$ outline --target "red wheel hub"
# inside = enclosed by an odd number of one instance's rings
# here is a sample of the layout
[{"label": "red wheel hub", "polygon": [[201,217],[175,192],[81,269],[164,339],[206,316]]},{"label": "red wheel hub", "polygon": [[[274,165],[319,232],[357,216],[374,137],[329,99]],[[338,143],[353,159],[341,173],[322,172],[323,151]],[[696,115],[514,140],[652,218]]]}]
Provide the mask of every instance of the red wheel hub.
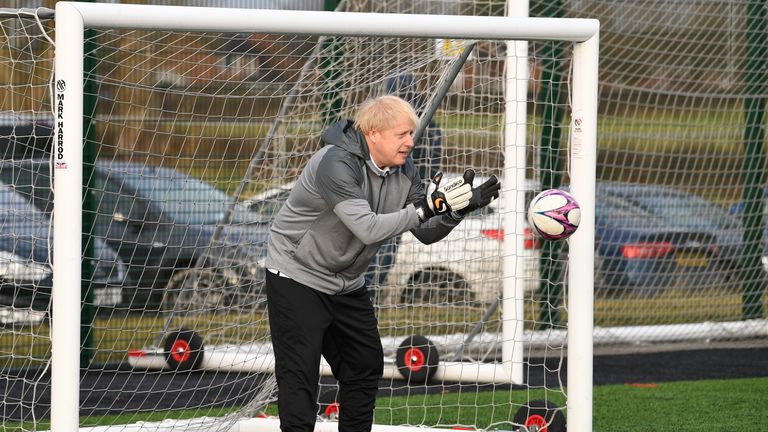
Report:
[{"label": "red wheel hub", "polygon": [[548,432],[546,427],[547,423],[545,418],[539,415],[533,414],[526,419],[525,426],[529,431]]},{"label": "red wheel hub", "polygon": [[425,358],[424,354],[421,350],[414,348],[410,348],[405,354],[404,363],[411,371],[416,372],[420,370],[425,364]]},{"label": "red wheel hub", "polygon": [[187,361],[191,356],[189,343],[184,340],[176,340],[172,346],[171,355],[174,360],[181,364]]},{"label": "red wheel hub", "polygon": [[332,403],[327,406],[324,412],[324,414],[328,417],[338,416],[339,410],[339,403]]}]

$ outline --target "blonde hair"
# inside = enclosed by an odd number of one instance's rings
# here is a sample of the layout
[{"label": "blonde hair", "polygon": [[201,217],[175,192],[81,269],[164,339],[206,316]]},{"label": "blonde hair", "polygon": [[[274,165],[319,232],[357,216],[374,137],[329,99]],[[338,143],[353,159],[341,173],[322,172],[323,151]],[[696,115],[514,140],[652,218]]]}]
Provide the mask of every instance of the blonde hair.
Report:
[{"label": "blonde hair", "polygon": [[386,95],[366,100],[359,108],[356,115],[354,124],[359,130],[365,134],[373,130],[381,131],[394,127],[397,122],[404,117],[412,121],[414,128],[418,123],[419,119],[414,109],[408,102],[401,98],[393,95]]}]

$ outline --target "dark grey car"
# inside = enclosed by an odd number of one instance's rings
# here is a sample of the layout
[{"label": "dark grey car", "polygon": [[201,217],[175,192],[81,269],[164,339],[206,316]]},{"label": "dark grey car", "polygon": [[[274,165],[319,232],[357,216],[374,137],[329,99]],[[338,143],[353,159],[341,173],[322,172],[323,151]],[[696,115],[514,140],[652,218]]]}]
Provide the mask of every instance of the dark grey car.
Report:
[{"label": "dark grey car", "polygon": [[[260,291],[263,280],[263,268],[259,265],[265,238],[261,231],[249,229],[245,221],[222,223],[234,199],[205,181],[172,169],[129,162],[99,161],[94,166],[88,198],[95,208],[92,235],[105,241],[128,266],[124,289],[123,303],[132,308],[143,310],[161,307],[171,307],[186,291],[208,305],[240,303]],[[51,179],[48,159],[0,162],[0,180],[14,184],[19,192],[38,208],[48,214],[52,209]]]},{"label": "dark grey car", "polygon": [[[52,283],[52,269],[49,262],[52,257],[49,217],[33,206],[10,185],[0,183],[0,306],[17,310],[28,308],[38,311],[48,311],[50,306]],[[121,301],[122,286],[126,273],[126,266],[113,250],[100,238],[93,238],[92,256],[86,258],[93,265],[94,273],[90,283],[84,286],[93,290],[93,300],[96,306],[114,306]]]}]

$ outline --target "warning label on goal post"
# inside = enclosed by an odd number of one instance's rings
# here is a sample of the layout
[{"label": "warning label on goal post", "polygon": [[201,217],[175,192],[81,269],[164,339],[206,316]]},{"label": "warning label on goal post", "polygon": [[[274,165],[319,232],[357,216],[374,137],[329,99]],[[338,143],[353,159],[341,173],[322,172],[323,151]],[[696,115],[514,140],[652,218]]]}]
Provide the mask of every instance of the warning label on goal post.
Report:
[{"label": "warning label on goal post", "polygon": [[581,111],[577,111],[572,115],[571,140],[571,156],[575,158],[581,158],[583,155],[583,151],[584,117]]},{"label": "warning label on goal post", "polygon": [[[466,40],[456,39],[435,39],[435,56],[441,59],[453,59],[459,57],[464,51],[470,42]],[[474,53],[470,53],[470,57],[471,59]]]}]

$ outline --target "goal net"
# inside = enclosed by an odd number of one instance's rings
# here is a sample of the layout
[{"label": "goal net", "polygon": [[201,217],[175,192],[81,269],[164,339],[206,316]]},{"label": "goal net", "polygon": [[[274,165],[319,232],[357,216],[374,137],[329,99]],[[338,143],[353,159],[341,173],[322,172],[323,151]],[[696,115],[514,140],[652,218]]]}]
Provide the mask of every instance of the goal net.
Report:
[{"label": "goal net", "polygon": [[[10,83],[2,88],[3,109],[8,112],[8,150],[0,165],[0,179],[14,205],[4,210],[3,236],[17,241],[3,265],[34,273],[31,282],[18,277],[2,306],[9,332],[3,333],[1,378],[19,399],[4,403],[3,427],[66,430],[93,425],[111,430],[225,430],[250,427],[254,417],[267,416],[256,428],[274,428],[276,390],[263,289],[265,244],[270,224],[309,157],[320,148],[319,134],[333,121],[349,118],[366,98],[392,92],[412,102],[421,117],[413,157],[424,177],[440,170],[450,177],[472,166],[480,176],[498,175],[503,181],[502,198],[480,214],[471,215],[439,245],[421,245],[408,232],[384,245],[366,275],[379,320],[386,365],[376,410],[376,423],[410,427],[512,429],[534,425],[564,431],[566,408],[570,430],[591,430],[592,271],[592,250],[597,74],[597,21],[584,19],[562,20],[470,16],[460,9],[449,15],[371,15],[367,2],[342,2],[344,11],[328,13],[62,3],[53,11],[20,11],[2,14],[0,69]],[[542,247],[523,220],[528,199],[544,187],[567,186],[583,207],[584,220],[569,243]],[[531,151],[541,133],[568,134],[570,145],[552,151],[557,162],[540,168]],[[318,394],[320,418],[336,417],[334,380],[324,362]],[[541,62],[567,62],[570,72],[558,77],[541,78]],[[534,96],[546,85],[564,93],[540,106]],[[568,118],[551,119],[543,110],[563,109]],[[568,354],[571,373],[566,381],[564,361]],[[546,48],[558,43],[563,58]],[[543,291],[559,289],[556,302]],[[565,285],[579,287],[565,297]]]}]

